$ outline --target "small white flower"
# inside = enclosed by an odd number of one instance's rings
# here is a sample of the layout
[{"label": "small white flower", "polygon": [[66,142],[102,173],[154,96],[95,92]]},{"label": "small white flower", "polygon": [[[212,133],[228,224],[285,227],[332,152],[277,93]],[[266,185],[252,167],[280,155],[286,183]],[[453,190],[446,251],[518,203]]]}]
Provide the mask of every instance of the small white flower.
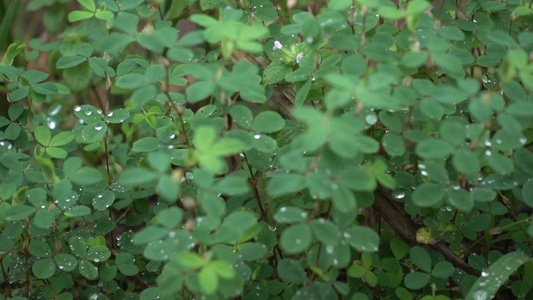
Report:
[{"label": "small white flower", "polygon": [[304,54],[302,53],[298,53],[298,55],[296,57],[296,61],[299,65],[301,58],[302,58]]},{"label": "small white flower", "polygon": [[283,47],[283,46],[280,42],[276,40],[274,43],[273,51],[274,50],[282,49]]}]

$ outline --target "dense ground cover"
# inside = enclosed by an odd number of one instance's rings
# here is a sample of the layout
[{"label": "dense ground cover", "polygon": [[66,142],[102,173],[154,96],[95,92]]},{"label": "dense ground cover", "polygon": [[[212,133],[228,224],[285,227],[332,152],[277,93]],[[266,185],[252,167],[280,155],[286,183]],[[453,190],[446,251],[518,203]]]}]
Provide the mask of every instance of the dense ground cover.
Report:
[{"label": "dense ground cover", "polygon": [[397,4],[384,0],[280,1],[256,0],[8,0],[0,0],[0,255],[2,299],[403,299],[533,299],[532,224],[533,188],[533,10],[528,0],[401,1]]}]

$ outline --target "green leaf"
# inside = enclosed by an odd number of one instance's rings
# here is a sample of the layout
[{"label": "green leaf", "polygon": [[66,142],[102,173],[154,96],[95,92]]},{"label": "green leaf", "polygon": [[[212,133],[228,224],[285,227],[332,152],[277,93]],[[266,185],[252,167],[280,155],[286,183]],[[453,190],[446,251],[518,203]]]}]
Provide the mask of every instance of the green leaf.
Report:
[{"label": "green leaf", "polygon": [[353,167],[348,167],[339,177],[339,184],[346,186],[355,191],[373,191],[377,187],[377,183],[372,175],[368,170],[361,166],[357,166]]},{"label": "green leaf", "polygon": [[88,261],[84,259],[82,259],[79,263],[79,271],[82,276],[89,280],[96,280],[98,277],[98,270],[93,264]]},{"label": "green leaf", "polygon": [[219,280],[216,271],[210,266],[205,266],[207,267],[202,268],[198,275],[198,280],[201,288],[204,293],[209,295],[214,293],[217,289],[219,284]]},{"label": "green leaf", "polygon": [[386,152],[391,156],[400,156],[404,154],[406,150],[405,146],[405,142],[404,138],[400,135],[396,133],[392,132],[388,132],[383,136],[382,140],[382,144],[385,149]]},{"label": "green leaf", "polygon": [[278,113],[271,111],[263,112],[256,116],[252,124],[252,130],[265,133],[270,133],[278,131],[282,129],[285,124],[285,120]]},{"label": "green leaf", "polygon": [[176,207],[170,207],[158,213],[157,219],[159,224],[160,224],[165,227],[169,228],[173,228],[180,224],[182,220],[183,212],[182,210]]},{"label": "green leaf", "polygon": [[477,173],[480,169],[480,165],[479,160],[477,155],[469,150],[462,149],[455,152],[452,162],[455,169],[459,172],[468,174]]},{"label": "green leaf", "polygon": [[68,17],[68,21],[72,23],[75,22],[83,20],[92,18],[94,15],[94,13],[92,12],[80,11],[73,11],[69,13]]},{"label": "green leaf", "polygon": [[125,170],[120,174],[119,179],[120,184],[128,186],[141,185],[153,182],[157,178],[157,173],[151,170],[143,168],[130,168]]},{"label": "green leaf", "polygon": [[429,53],[425,51],[422,51],[418,52],[409,52],[404,55],[401,60],[401,62],[405,67],[412,68],[416,68],[422,65],[427,60]]},{"label": "green leaf", "polygon": [[32,86],[32,90],[37,93],[43,95],[52,95],[57,93],[58,92],[58,88],[56,84],[48,82],[44,83],[34,84]]},{"label": "green leaf", "polygon": [[67,211],[64,212],[64,215],[68,217],[80,217],[88,215],[91,213],[91,209],[89,207],[81,205],[77,205],[72,207]]},{"label": "green leaf", "polygon": [[465,39],[465,35],[462,30],[461,30],[457,27],[449,25],[445,25],[447,26],[442,26],[437,30],[437,34],[444,38],[448,40],[455,41],[460,41]]},{"label": "green leaf", "polygon": [[218,24],[218,21],[215,19],[207,15],[203,14],[195,14],[190,17],[191,21],[204,27],[209,27]]},{"label": "green leaf", "polygon": [[466,212],[471,210],[474,206],[474,201],[471,194],[467,191],[462,189],[458,189],[450,188],[447,191],[448,198],[447,199],[450,204],[454,207],[461,211],[465,211]]},{"label": "green leaf", "polygon": [[161,197],[167,202],[171,203],[175,201],[178,197],[179,193],[179,186],[170,176],[166,175],[160,178],[158,182],[157,188]]},{"label": "green leaf", "polygon": [[82,167],[77,173],[73,175],[70,179],[74,182],[81,185],[88,185],[96,183],[101,181],[102,177],[102,174],[96,169],[88,167]]},{"label": "green leaf", "polygon": [[268,251],[268,249],[264,244],[260,243],[245,243],[239,251],[238,257],[244,261],[252,261],[260,259],[266,255]]},{"label": "green leaf", "polygon": [[150,152],[161,149],[165,146],[164,145],[158,138],[154,137],[145,137],[138,140],[133,143],[132,151],[137,152]]},{"label": "green leaf", "polygon": [[343,213],[354,213],[357,208],[356,200],[354,196],[352,191],[345,187],[341,186],[333,189],[332,195],[332,199],[335,209],[336,209]]},{"label": "green leaf", "polygon": [[305,186],[305,179],[302,175],[298,174],[279,174],[270,180],[267,185],[267,189],[270,195],[276,197],[274,196],[279,196],[291,193],[302,190]]},{"label": "green leaf", "polygon": [[417,15],[423,12],[429,7],[429,3],[425,0],[412,0],[414,1],[409,1],[407,7],[406,11],[408,16],[412,16]]},{"label": "green leaf", "polygon": [[13,205],[5,210],[4,213],[4,219],[8,221],[14,221],[21,220],[35,213],[35,208],[27,205]]},{"label": "green leaf", "polygon": [[37,278],[42,279],[46,279],[52,277],[55,272],[55,265],[54,260],[50,258],[45,258],[47,259],[42,259],[37,261],[33,263],[32,268],[33,273]]},{"label": "green leaf", "polygon": [[33,220],[34,224],[38,227],[44,229],[50,228],[55,220],[53,213],[45,209],[39,209],[36,213]]},{"label": "green leaf", "polygon": [[74,256],[70,254],[60,253],[61,254],[57,254],[54,258],[56,264],[59,269],[65,272],[70,272],[76,269],[78,262],[78,260]]},{"label": "green leaf", "polygon": [[11,96],[11,100],[14,101],[18,101],[23,99],[28,96],[30,91],[30,87],[28,86],[24,86],[22,87],[12,91],[10,94]]},{"label": "green leaf", "polygon": [[506,254],[491,264],[489,268],[483,272],[482,276],[473,284],[465,298],[466,300],[487,299],[492,299],[500,288],[508,279],[521,265],[532,261],[531,257],[520,252],[512,252]]},{"label": "green leaf", "polygon": [[206,98],[213,94],[216,88],[214,83],[210,81],[199,81],[192,84],[187,87],[186,93],[187,97],[187,101],[191,103],[197,102]]},{"label": "green leaf", "polygon": [[65,69],[73,67],[78,65],[84,62],[88,58],[84,57],[75,55],[72,55],[68,56],[64,56],[60,58],[59,59],[56,63],[56,68],[61,69]]},{"label": "green leaf", "polygon": [[230,110],[230,114],[234,121],[241,127],[246,129],[250,129],[253,119],[253,115],[250,109],[247,107],[243,105],[233,105]]},{"label": "green leaf", "polygon": [[67,157],[68,153],[63,149],[54,147],[50,147],[46,149],[46,152],[50,157],[55,158],[63,159]]},{"label": "green leaf", "polygon": [[111,253],[107,247],[102,245],[98,245],[90,248],[87,252],[85,257],[90,261],[94,261],[96,263],[102,262],[106,260],[110,257]]},{"label": "green leaf", "polygon": [[444,141],[437,139],[431,138],[423,141],[417,144],[416,149],[416,153],[422,157],[426,159],[439,159],[447,157],[453,150],[453,148],[449,144]]},{"label": "green leaf", "polygon": [[29,187],[27,186],[22,186],[13,194],[13,198],[11,204],[14,205],[21,205],[25,203],[27,199],[27,194]]},{"label": "green leaf", "polygon": [[97,194],[92,200],[93,207],[98,210],[103,211],[110,207],[113,203],[115,199],[115,197],[114,193],[108,190],[106,190],[101,193]]},{"label": "green leaf", "polygon": [[77,0],[79,4],[89,11],[94,12],[96,10],[96,6],[94,2],[94,0]]},{"label": "green leaf", "polygon": [[144,86],[148,84],[149,82],[147,78],[143,75],[136,73],[129,73],[131,74],[126,74],[118,77],[118,78],[115,84],[119,87],[121,88],[128,89],[136,89]]},{"label": "green leaf", "polygon": [[230,175],[223,178],[217,181],[213,187],[213,191],[219,193],[227,195],[240,195],[248,193],[250,190],[247,184],[247,178],[243,176],[239,176],[236,174],[234,175]]},{"label": "green leaf", "polygon": [[516,150],[514,154],[515,164],[521,169],[530,174],[533,174],[533,153],[523,148],[521,148]]},{"label": "green leaf", "polygon": [[101,20],[112,21],[114,18],[114,14],[112,12],[108,11],[97,11],[95,14],[95,16],[96,18]]},{"label": "green leaf", "polygon": [[206,259],[205,259],[196,253],[192,252],[184,252],[182,253],[176,257],[178,264],[179,262],[182,266],[190,269],[195,268],[199,268],[205,265],[206,263]]},{"label": "green leaf", "polygon": [[422,207],[432,206],[440,202],[444,196],[445,192],[444,188],[440,184],[432,183],[424,183],[415,188],[413,193],[412,198],[414,204],[418,206],[424,206]]},{"label": "green leaf", "polygon": [[75,135],[70,131],[63,131],[54,136],[51,140],[49,144],[49,146],[54,147],[62,146],[67,144],[71,142],[75,137]]},{"label": "green leaf", "polygon": [[448,278],[453,275],[453,274],[456,270],[452,263],[451,263],[447,261],[441,261],[436,264],[431,272],[431,275],[438,278],[442,278],[444,279]]},{"label": "green leaf", "polygon": [[218,156],[225,156],[241,152],[247,148],[243,143],[242,141],[235,139],[227,138],[223,140],[216,143],[210,150],[210,154]]},{"label": "green leaf", "polygon": [[410,248],[409,245],[402,240],[397,238],[393,238],[390,242],[390,246],[395,258],[399,261],[400,260],[405,257],[408,253]]},{"label": "green leaf", "polygon": [[344,239],[354,248],[359,251],[366,252],[374,252],[378,251],[379,247],[379,243],[380,239],[378,234],[373,230],[367,227],[363,226],[355,226],[347,229],[343,235]]},{"label": "green leaf", "polygon": [[418,272],[413,272],[407,274],[404,279],[404,283],[406,287],[412,290],[417,290],[421,289],[428,284],[430,277],[430,275],[426,273]]},{"label": "green leaf", "polygon": [[524,184],[522,190],[522,194],[523,200],[528,206],[533,207],[533,180],[530,180]]},{"label": "green leaf", "polygon": [[125,121],[125,120],[129,118],[130,114],[127,110],[123,109],[116,109],[116,110],[109,112],[105,117],[106,122],[111,123],[121,123]]},{"label": "green leaf", "polygon": [[134,237],[133,242],[138,245],[145,244],[151,241],[161,239],[167,235],[168,233],[168,229],[163,228],[155,226],[151,226],[145,227],[145,228],[136,233]]},{"label": "green leaf", "polygon": [[329,8],[333,10],[343,10],[347,8],[352,4],[351,0],[330,0],[328,3],[328,8]]},{"label": "green leaf", "polygon": [[327,245],[337,246],[340,240],[340,236],[338,228],[332,223],[321,218],[311,221],[310,225],[314,235],[318,240]]},{"label": "green leaf", "polygon": [[299,222],[304,221],[307,219],[307,213],[303,210],[297,207],[288,206],[282,206],[273,216],[274,220],[279,223],[295,223]]},{"label": "green leaf", "polygon": [[[232,265],[225,261],[221,260],[216,260],[218,261],[214,261],[210,262],[210,266],[214,269],[218,276],[223,279],[232,279],[236,276],[236,272]],[[264,248],[266,249],[266,245]]]},{"label": "green leaf", "polygon": [[412,262],[416,265],[422,270],[426,272],[431,272],[431,258],[428,252],[424,249],[420,247],[417,246],[410,249],[410,255]]},{"label": "green leaf", "polygon": [[280,239],[280,244],[281,248],[289,254],[295,254],[303,251],[308,248],[312,241],[312,235],[310,227],[304,223],[294,225],[287,228],[282,232]]},{"label": "green leaf", "polygon": [[277,268],[277,272],[280,277],[280,279],[287,283],[303,284],[307,279],[307,275],[301,263],[296,260],[289,258],[284,258],[278,262]]}]

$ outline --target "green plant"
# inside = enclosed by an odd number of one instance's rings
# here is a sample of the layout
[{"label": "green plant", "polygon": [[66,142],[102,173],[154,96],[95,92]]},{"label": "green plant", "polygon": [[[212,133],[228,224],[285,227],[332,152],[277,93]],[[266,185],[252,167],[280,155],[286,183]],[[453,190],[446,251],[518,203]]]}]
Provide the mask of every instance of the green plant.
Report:
[{"label": "green plant", "polygon": [[[533,9],[527,0],[430,2],[426,1],[346,0],[284,2],[263,0],[76,0],[35,0],[27,1],[0,1],[0,48],[4,49],[0,68],[0,166],[0,262],[3,299],[285,299],[489,299],[494,297],[527,299],[532,297],[533,118]],[[26,20],[31,20],[27,30],[20,30]]]}]

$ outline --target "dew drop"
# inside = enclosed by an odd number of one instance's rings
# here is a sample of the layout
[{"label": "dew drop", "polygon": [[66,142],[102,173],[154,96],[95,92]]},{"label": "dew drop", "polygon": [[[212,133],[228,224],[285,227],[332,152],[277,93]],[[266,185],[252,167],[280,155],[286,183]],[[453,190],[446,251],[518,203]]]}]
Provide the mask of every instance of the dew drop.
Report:
[{"label": "dew drop", "polygon": [[397,199],[403,199],[405,197],[405,193],[403,191],[399,190],[397,192],[396,190],[393,194],[393,197]]},{"label": "dew drop", "polygon": [[254,134],[254,139],[260,139],[261,137],[261,135],[260,134],[256,134],[255,136]]},{"label": "dew drop", "polygon": [[97,125],[96,127],[95,125],[95,130],[98,131],[102,130],[103,127],[99,125]]},{"label": "dew drop", "polygon": [[81,107],[80,106],[76,106],[74,109],[74,111],[78,112],[81,111]]},{"label": "dew drop", "polygon": [[376,123],[377,122],[377,118],[376,114],[372,113],[370,114],[368,114],[365,118],[366,123],[369,123],[367,124],[372,125]]}]

